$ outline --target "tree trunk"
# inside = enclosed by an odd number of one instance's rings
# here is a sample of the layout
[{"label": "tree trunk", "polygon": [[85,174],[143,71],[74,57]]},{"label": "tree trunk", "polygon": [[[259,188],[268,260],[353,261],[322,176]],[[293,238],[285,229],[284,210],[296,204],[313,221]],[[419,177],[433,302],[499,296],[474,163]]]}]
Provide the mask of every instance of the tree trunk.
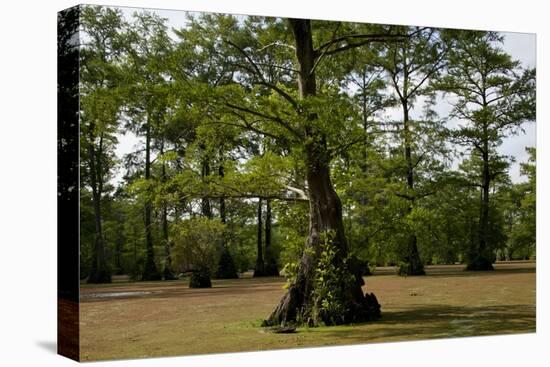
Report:
[{"label": "tree trunk", "polygon": [[90,182],[92,189],[92,198],[94,210],[95,233],[94,234],[94,245],[92,251],[92,261],[90,274],[87,283],[111,283],[111,274],[106,261],[105,251],[105,247],[102,229],[101,200],[103,184],[102,183],[103,179],[101,159],[104,139],[100,138],[98,153],[94,148],[95,140],[92,133],[90,131],[89,161],[90,167]]},{"label": "tree trunk", "polygon": [[[172,268],[171,253],[171,243],[169,238],[168,217],[168,211],[167,204],[168,203],[164,202],[162,208],[162,226],[163,240],[165,248],[165,261],[163,275],[164,280],[173,280],[177,279]],[[161,173],[163,182],[167,181],[165,164],[163,161],[162,165],[162,169]],[[163,155],[164,153],[164,141],[160,148],[160,154]]]},{"label": "tree trunk", "polygon": [[406,250],[406,255],[403,263],[399,267],[398,274],[406,276],[413,275],[425,275],[424,266],[420,258],[417,245],[417,236],[414,234],[409,235]]},{"label": "tree trunk", "polygon": [[[152,205],[150,200],[148,197],[145,206],[145,222],[146,244],[146,258],[142,278],[143,281],[157,280],[161,280],[161,275],[156,267],[153,242],[152,229]],[[151,164],[150,160],[151,144],[151,140],[150,121],[147,119],[146,126],[145,172],[145,179],[150,180],[150,174]]]},{"label": "tree trunk", "polygon": [[[368,172],[368,151],[369,147],[368,128],[368,119],[369,115],[367,109],[367,97],[366,90],[367,86],[366,75],[366,71],[363,71],[362,80],[362,86],[363,90],[362,95],[362,125],[364,136],[363,146],[362,153],[362,160],[360,163],[361,174],[362,174],[361,178],[366,179]],[[367,204],[367,192],[363,191],[359,200],[362,209],[359,218],[359,223],[362,228],[366,228],[367,224],[367,217],[364,209]],[[369,240],[367,236],[364,240],[367,244]]]},{"label": "tree trunk", "polygon": [[265,230],[265,256],[266,260],[265,267],[265,272],[267,276],[279,276],[279,271],[276,258],[273,250],[271,246],[271,227],[272,221],[271,204],[271,200],[267,198],[266,203]]},{"label": "tree trunk", "polygon": [[493,266],[492,251],[488,240],[489,224],[489,202],[490,180],[489,162],[488,141],[489,140],[485,139],[482,155],[483,162],[482,175],[481,203],[477,246],[470,250],[470,254],[467,266],[467,270],[494,270]]},{"label": "tree trunk", "polygon": [[[329,156],[324,135],[315,126],[316,115],[309,113],[305,117],[308,122],[305,130],[306,176],[309,192],[309,232],[304,251],[296,272],[296,277],[276,308],[264,323],[266,325],[300,324],[317,325],[322,322],[328,325],[368,321],[380,316],[380,307],[374,295],[364,295],[361,287],[364,282],[352,260],[348,262],[348,249],[343,224],[341,203],[332,185],[330,177]],[[299,68],[298,81],[300,99],[316,95],[316,82],[313,67],[316,57],[314,49],[310,21],[301,19],[289,19],[295,42],[297,63]],[[323,306],[324,295],[322,282],[316,281],[316,271],[318,267],[321,253],[330,246],[335,250],[335,256],[329,260],[336,268],[334,287],[328,290],[336,296],[331,301],[335,308]]]},{"label": "tree trunk", "polygon": [[[409,108],[407,99],[402,99],[403,115],[404,153],[407,169],[407,186],[412,193],[409,203],[408,213],[410,213],[414,206],[414,168],[412,160],[412,155],[409,120]],[[404,259],[398,270],[398,275],[425,275],[424,266],[420,258],[417,243],[417,235],[413,232],[409,234],[406,246]],[[405,88],[403,93],[406,93]]]},{"label": "tree trunk", "polygon": [[[224,233],[221,240],[220,253],[220,258],[218,262],[218,267],[215,276],[218,279],[238,279],[238,272],[233,259],[229,250],[227,246]],[[220,219],[223,224],[226,224],[226,206],[224,197],[220,197],[219,201],[220,209]],[[220,177],[224,177],[224,169],[222,164],[219,165],[218,172]]]},{"label": "tree trunk", "polygon": [[[201,200],[201,207],[202,215],[210,219],[213,217],[210,201],[208,198],[203,197]],[[206,156],[204,157],[203,157],[201,165],[202,165],[201,170],[201,176],[203,179],[208,176],[210,175],[210,163],[207,156]],[[206,148],[202,147],[200,148],[204,149]]]},{"label": "tree trunk", "polygon": [[265,276],[265,266],[263,256],[262,232],[262,199],[258,197],[257,218],[257,256],[255,268],[253,277]]},{"label": "tree trunk", "polygon": [[[224,197],[220,197],[219,201],[220,209],[220,219],[223,224],[226,224],[226,208],[225,199]],[[223,176],[223,169],[224,168],[220,167],[220,176]],[[225,239],[223,239],[223,243],[225,246]]]}]

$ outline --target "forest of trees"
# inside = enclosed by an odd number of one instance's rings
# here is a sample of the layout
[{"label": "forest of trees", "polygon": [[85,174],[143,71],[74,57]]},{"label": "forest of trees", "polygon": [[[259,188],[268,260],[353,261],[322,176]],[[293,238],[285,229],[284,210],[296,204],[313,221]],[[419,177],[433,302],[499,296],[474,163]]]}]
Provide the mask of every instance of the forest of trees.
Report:
[{"label": "forest of trees", "polygon": [[[525,68],[502,49],[503,37],[500,33],[247,16],[189,13],[182,29],[169,29],[166,20],[151,12],[137,12],[130,16],[115,8],[85,6],[80,8],[81,36],[80,60],[81,278],[91,283],[110,282],[113,275],[128,274],[134,280],[170,280],[191,272],[191,286],[208,287],[212,278],[237,278],[242,272],[253,271],[255,276],[287,275],[287,292],[265,323],[337,324],[374,319],[380,310],[375,295],[362,293],[363,278],[374,266],[395,265],[400,275],[422,275],[425,265],[463,263],[471,270],[491,270],[494,261],[535,258],[535,147],[526,148],[530,160],[520,163],[523,180],[514,184],[509,173],[514,158],[498,153],[503,140],[535,122],[535,70]],[[123,135],[135,137],[135,150],[119,158],[115,152]],[[449,115],[439,115],[436,106],[443,101],[451,106]]]}]

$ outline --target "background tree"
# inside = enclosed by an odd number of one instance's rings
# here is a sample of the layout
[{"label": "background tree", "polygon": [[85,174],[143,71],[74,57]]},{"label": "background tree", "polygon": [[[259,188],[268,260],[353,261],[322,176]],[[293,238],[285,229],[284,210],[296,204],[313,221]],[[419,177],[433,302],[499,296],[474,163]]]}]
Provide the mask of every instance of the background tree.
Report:
[{"label": "background tree", "polygon": [[[418,171],[423,163],[432,155],[441,139],[433,136],[440,126],[430,120],[424,121],[418,118],[414,120],[411,117],[412,109],[420,97],[429,97],[433,93],[429,88],[429,81],[438,75],[445,63],[447,50],[443,42],[439,38],[439,32],[432,28],[406,27],[397,27],[401,33],[409,33],[414,34],[402,42],[385,45],[382,51],[375,59],[374,63],[384,69],[396,100],[401,109],[402,117],[400,124],[396,126],[397,140],[402,149],[402,163],[397,167],[399,172],[405,180],[405,190],[400,190],[395,194],[408,201],[407,215],[412,212],[417,201],[429,193],[418,186]],[[413,230],[407,237],[400,266],[398,272],[403,275],[425,275],[424,267],[419,255],[417,235]]]},{"label": "background tree", "polygon": [[88,283],[105,283],[111,281],[111,273],[106,258],[106,248],[103,227],[103,214],[102,205],[103,199],[114,163],[114,148],[117,142],[115,135],[118,127],[121,105],[120,93],[117,87],[120,77],[118,66],[122,46],[120,35],[123,24],[120,11],[114,9],[99,7],[83,7],[81,14],[83,29],[83,43],[81,51],[81,125],[80,143],[82,160],[81,165],[83,191],[90,189],[95,222],[93,244],[91,252],[91,262]]},{"label": "background tree", "polygon": [[455,45],[449,53],[449,65],[444,76],[438,86],[442,91],[454,95],[452,117],[459,119],[462,123],[452,130],[451,135],[455,143],[462,144],[470,148],[473,155],[477,155],[481,161],[481,178],[478,184],[481,191],[480,201],[479,230],[478,238],[470,252],[468,263],[468,270],[492,270],[493,244],[489,232],[490,202],[490,191],[491,183],[500,172],[491,170],[491,161],[498,158],[496,148],[501,144],[504,137],[518,132],[522,124],[535,118],[534,113],[534,70],[521,70],[517,61],[513,61],[498,45],[504,39],[494,32],[463,31],[451,34]]},{"label": "background tree", "polygon": [[172,46],[167,31],[165,20],[152,13],[134,13],[134,21],[128,31],[126,40],[128,57],[126,76],[128,99],[128,113],[131,119],[131,127],[139,136],[143,136],[145,140],[143,181],[139,182],[144,199],[144,221],[146,237],[146,256],[142,280],[160,280],[162,276],[155,262],[152,214],[152,203],[153,199],[151,173],[152,156],[155,145],[155,139],[159,137],[159,126],[161,126],[166,112],[167,81],[166,77],[168,56]]},{"label": "background tree", "polygon": [[532,257],[535,251],[536,239],[536,148],[526,148],[529,155],[528,162],[521,163],[521,174],[527,177],[527,182],[517,183],[512,189],[512,203],[514,207],[511,214],[511,228],[509,232],[510,241],[508,258],[513,259],[524,259]]},{"label": "background tree", "polygon": [[[220,14],[204,14],[200,17],[188,16],[188,27],[174,31],[179,39],[178,49],[184,52],[178,61],[187,67],[183,79],[192,79],[194,84],[187,83],[186,88],[196,88],[195,97],[201,100],[202,113],[197,123],[197,137],[195,142],[198,146],[201,157],[201,173],[203,180],[208,181],[212,175],[224,176],[228,162],[232,159],[232,152],[241,142],[235,140],[234,128],[214,126],[213,123],[218,117],[205,101],[209,100],[208,94],[210,89],[225,85],[232,82],[235,71],[230,62],[229,50],[222,40],[226,35],[231,34],[238,37],[239,32],[237,19],[233,16]],[[222,238],[220,245],[220,262],[215,277],[223,279],[237,278],[238,276],[226,239]],[[222,222],[226,223],[226,198],[223,194],[216,198],[203,197],[201,201],[203,216],[212,217],[215,204],[211,199],[217,199],[217,208]]]},{"label": "background tree", "polygon": [[175,234],[174,262],[181,270],[192,271],[189,287],[194,288],[211,288],[211,275],[215,269],[216,265],[216,259],[218,251],[217,246],[223,233],[224,227],[220,221],[203,217],[198,217],[193,219],[185,220],[178,224]]}]

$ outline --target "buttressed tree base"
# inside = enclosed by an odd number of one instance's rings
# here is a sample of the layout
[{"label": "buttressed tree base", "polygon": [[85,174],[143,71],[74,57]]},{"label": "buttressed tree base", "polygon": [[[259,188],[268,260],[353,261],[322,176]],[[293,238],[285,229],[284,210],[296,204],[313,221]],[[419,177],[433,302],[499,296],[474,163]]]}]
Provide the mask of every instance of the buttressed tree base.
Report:
[{"label": "buttressed tree base", "polygon": [[58,352],[79,361],[137,358],[453,337],[534,332],[536,255],[535,34],[525,34],[224,14],[82,5],[58,13]]}]

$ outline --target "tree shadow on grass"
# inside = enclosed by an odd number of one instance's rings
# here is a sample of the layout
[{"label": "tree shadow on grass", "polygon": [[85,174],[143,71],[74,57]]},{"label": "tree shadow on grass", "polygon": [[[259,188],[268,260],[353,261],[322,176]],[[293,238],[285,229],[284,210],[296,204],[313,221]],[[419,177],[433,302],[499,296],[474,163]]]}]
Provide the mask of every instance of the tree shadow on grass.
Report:
[{"label": "tree shadow on grass", "polygon": [[508,305],[506,306],[465,307],[441,306],[422,306],[401,311],[385,312],[379,321],[344,329],[328,328],[322,333],[327,337],[337,340],[345,340],[354,343],[426,339],[521,333],[535,332],[536,326],[535,305]]},{"label": "tree shadow on grass", "polygon": [[[459,267],[431,266],[426,268],[426,277],[461,277],[484,276],[493,276],[519,274],[532,274],[536,273],[536,267],[530,267],[498,268],[492,271],[466,271],[465,266],[461,268]],[[390,268],[385,268],[383,269],[374,271],[374,276],[381,276],[396,275],[396,269]]]},{"label": "tree shadow on grass", "polygon": [[504,275],[527,274],[536,274],[536,268],[508,268],[502,269],[496,269],[492,271],[468,271],[464,270],[456,272],[451,272],[441,271],[435,270],[426,272],[428,276],[437,277],[441,276],[446,277],[460,277],[483,276],[497,276]]}]

